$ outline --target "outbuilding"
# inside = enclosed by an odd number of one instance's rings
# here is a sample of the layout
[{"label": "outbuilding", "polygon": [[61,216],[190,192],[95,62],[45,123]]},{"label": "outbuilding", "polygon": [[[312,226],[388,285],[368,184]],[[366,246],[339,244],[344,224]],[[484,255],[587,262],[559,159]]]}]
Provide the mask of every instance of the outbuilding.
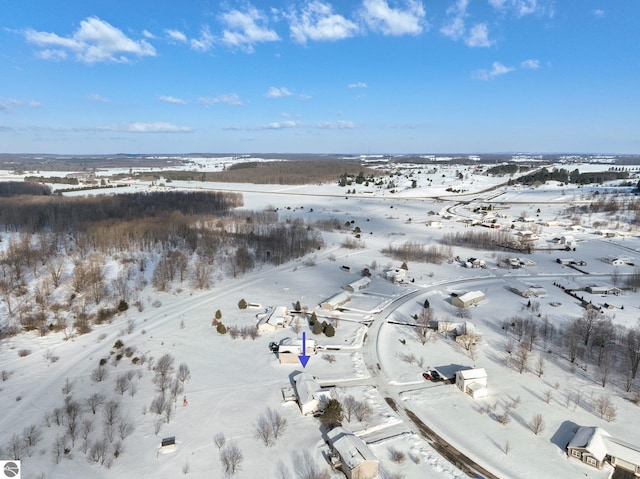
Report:
[{"label": "outbuilding", "polygon": [[356,292],[365,289],[370,285],[371,281],[370,277],[365,276],[357,280],[344,286],[343,289],[349,292]]},{"label": "outbuilding", "polygon": [[476,368],[474,369],[460,370],[456,372],[456,386],[462,391],[470,395],[473,399],[483,398],[488,396],[487,381],[487,374],[484,368]]},{"label": "outbuilding", "polygon": [[479,291],[471,291],[460,295],[451,297],[451,303],[453,306],[465,308],[471,306],[480,302],[484,300],[485,296],[483,292]]},{"label": "outbuilding", "polygon": [[261,316],[257,324],[257,328],[261,333],[266,332],[272,332],[285,327],[289,323],[291,319],[288,308],[285,306],[281,306],[272,308],[265,314]]},{"label": "outbuilding", "polygon": [[333,310],[337,309],[345,304],[351,300],[352,296],[348,291],[341,291],[335,295],[320,304],[321,308],[325,310]]}]

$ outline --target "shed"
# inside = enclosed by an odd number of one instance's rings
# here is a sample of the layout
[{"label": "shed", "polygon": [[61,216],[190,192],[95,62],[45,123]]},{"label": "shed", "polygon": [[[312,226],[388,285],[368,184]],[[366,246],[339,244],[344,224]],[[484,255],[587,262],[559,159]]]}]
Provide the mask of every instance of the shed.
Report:
[{"label": "shed", "polygon": [[475,399],[486,397],[488,396],[487,383],[487,374],[484,368],[476,368],[474,369],[460,370],[456,372],[456,386],[462,391],[470,395]]},{"label": "shed", "polygon": [[356,436],[350,431],[342,427],[337,427],[328,432],[327,436],[330,444],[333,455],[340,461],[336,464],[342,471],[348,479],[375,479],[378,475],[378,467],[379,461],[362,439]]},{"label": "shed", "polygon": [[542,296],[546,294],[546,290],[542,286],[536,285],[532,285],[528,284],[518,281],[512,281],[509,287],[509,290],[525,298]]},{"label": "shed", "polygon": [[466,308],[479,302],[485,300],[485,295],[480,291],[471,291],[462,295],[456,296],[451,297],[451,303],[453,306]]}]

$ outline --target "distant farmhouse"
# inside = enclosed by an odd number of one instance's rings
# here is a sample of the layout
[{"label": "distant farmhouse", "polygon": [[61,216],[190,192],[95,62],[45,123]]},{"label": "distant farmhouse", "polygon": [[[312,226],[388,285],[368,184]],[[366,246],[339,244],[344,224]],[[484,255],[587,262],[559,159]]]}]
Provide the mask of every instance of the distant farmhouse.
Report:
[{"label": "distant farmhouse", "polygon": [[626,256],[618,256],[610,255],[602,258],[602,261],[615,266],[624,265],[626,264],[633,265],[633,262],[631,258]]},{"label": "distant farmhouse", "polygon": [[454,306],[464,308],[471,306],[480,302],[485,299],[485,295],[480,291],[472,291],[456,296],[452,296],[451,300],[451,304]]},{"label": "distant farmhouse", "polygon": [[406,270],[399,268],[393,268],[385,271],[384,273],[384,278],[395,283],[401,283],[405,281],[406,275]]},{"label": "distant farmhouse", "polygon": [[531,285],[518,281],[512,281],[509,286],[509,290],[525,298],[545,296],[546,290],[542,286],[536,285]]},{"label": "distant farmhouse", "polygon": [[607,463],[615,467],[632,473],[636,476],[640,476],[640,447],[632,445],[613,437],[603,429],[598,427],[589,427],[583,426],[578,428],[574,436],[567,446],[567,454],[571,457],[596,468],[601,468]]},{"label": "distant farmhouse", "polygon": [[617,295],[621,294],[621,289],[606,283],[599,283],[597,284],[591,284],[586,286],[585,290],[592,294]]},{"label": "distant farmhouse", "polygon": [[333,464],[343,472],[348,479],[374,479],[378,477],[378,467],[379,461],[362,439],[356,436],[350,431],[342,427],[336,427],[327,433],[328,440],[330,445],[333,456]]}]

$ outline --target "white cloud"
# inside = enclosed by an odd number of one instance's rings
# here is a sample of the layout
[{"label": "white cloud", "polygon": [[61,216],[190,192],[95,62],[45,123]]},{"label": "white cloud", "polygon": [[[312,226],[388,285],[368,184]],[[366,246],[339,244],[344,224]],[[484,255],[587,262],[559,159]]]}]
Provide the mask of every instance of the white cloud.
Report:
[{"label": "white cloud", "polygon": [[92,94],[88,96],[89,100],[100,103],[107,103],[111,101],[109,99],[104,97],[99,94]]},{"label": "white cloud", "polygon": [[318,126],[318,128],[323,129],[351,129],[355,128],[355,124],[351,121],[339,120],[341,121],[329,122],[321,122]]},{"label": "white cloud", "polygon": [[358,82],[354,83],[348,84],[348,88],[368,88],[368,86],[366,83],[362,82]]},{"label": "white cloud", "polygon": [[237,10],[233,10],[222,15],[222,20],[227,28],[223,31],[222,42],[228,46],[242,48],[249,52],[253,52],[253,46],[257,43],[277,41],[281,39],[276,32],[266,27],[267,18],[255,8],[251,7],[244,12]]},{"label": "white cloud", "polygon": [[186,104],[188,103],[185,99],[178,98],[171,96],[161,96],[160,95],[159,100],[172,104]]},{"label": "white cloud", "polygon": [[492,64],[492,69],[490,70],[483,69],[473,72],[472,77],[476,79],[485,81],[492,80],[497,77],[514,71],[514,67],[508,67],[497,61]]},{"label": "white cloud", "polygon": [[458,0],[451,6],[447,10],[449,21],[441,27],[440,32],[444,35],[454,40],[458,40],[463,37],[465,30],[464,17],[465,19],[469,0]]},{"label": "white cloud", "polygon": [[218,104],[225,104],[232,105],[236,106],[243,105],[243,102],[237,94],[233,93],[231,94],[227,94],[221,95],[217,97],[202,97],[198,100],[207,107],[212,106]]},{"label": "white cloud", "polygon": [[599,18],[605,17],[606,13],[604,10],[600,9],[594,9],[592,12],[593,15]]},{"label": "white cloud", "polygon": [[496,9],[505,11],[508,10],[512,10],[519,18],[530,14],[537,13],[547,14],[552,17],[554,9],[551,3],[546,7],[536,0],[489,0],[489,4]]},{"label": "white cloud", "polygon": [[488,37],[489,33],[487,25],[485,23],[481,23],[473,26],[469,34],[465,39],[465,44],[470,47],[489,47],[494,43]]},{"label": "white cloud", "polygon": [[145,30],[142,31],[142,33],[145,38],[151,39],[155,39],[158,37],[152,33],[145,29]]},{"label": "white cloud", "polygon": [[168,29],[166,29],[165,32],[172,40],[183,43],[187,42],[187,38],[186,35],[182,32],[178,30]]},{"label": "white cloud", "polygon": [[256,129],[263,130],[274,130],[285,129],[298,128],[303,126],[302,122],[289,120],[287,121],[277,122],[273,122],[262,125]]},{"label": "white cloud", "polygon": [[520,65],[522,69],[528,69],[535,70],[539,68],[540,64],[539,60],[535,59],[529,59],[522,61]]},{"label": "white cloud", "polygon": [[406,7],[405,9],[389,7],[387,0],[363,0],[363,18],[371,30],[381,32],[385,35],[402,35],[407,34],[416,35],[421,33],[423,28],[425,13],[422,3],[416,0],[405,0]]},{"label": "white cloud", "polygon": [[155,122],[151,123],[137,122],[132,123],[120,126],[109,126],[98,128],[98,130],[138,133],[181,133],[194,131],[192,127],[178,125],[166,122]]},{"label": "white cloud", "polygon": [[293,93],[285,87],[278,88],[276,87],[270,87],[266,95],[269,98],[281,98],[291,96],[293,95]]},{"label": "white cloud", "polygon": [[193,50],[205,52],[211,49],[213,45],[215,40],[212,34],[211,34],[208,26],[202,27],[200,38],[196,39],[194,38],[190,40],[190,45]]},{"label": "white cloud", "polygon": [[69,37],[60,36],[54,33],[37,31],[32,29],[24,30],[25,39],[31,43],[44,48],[38,53],[41,58],[52,60],[61,60],[66,58],[69,52],[75,54],[76,60],[86,63],[104,62],[108,61],[117,62],[127,62],[130,56],[155,56],[156,52],[153,46],[144,40],[136,41],[128,37],[119,29],[96,17],[88,17],[80,22],[80,27]]},{"label": "white cloud", "polygon": [[289,15],[290,27],[290,34],[293,40],[298,43],[305,44],[308,40],[321,41],[335,41],[355,36],[359,31],[358,25],[352,21],[347,19],[341,15],[333,13],[332,6],[319,0],[314,0],[306,4],[299,16],[297,13]]}]

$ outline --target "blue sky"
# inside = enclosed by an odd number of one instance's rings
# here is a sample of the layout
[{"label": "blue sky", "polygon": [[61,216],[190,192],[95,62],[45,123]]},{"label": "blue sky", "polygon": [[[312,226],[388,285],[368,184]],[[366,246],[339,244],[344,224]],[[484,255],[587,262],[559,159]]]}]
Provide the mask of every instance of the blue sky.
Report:
[{"label": "blue sky", "polygon": [[322,153],[573,152],[640,153],[640,2],[633,0],[443,0],[263,1],[91,0],[3,0],[0,6],[0,152],[65,153],[307,152]]}]

